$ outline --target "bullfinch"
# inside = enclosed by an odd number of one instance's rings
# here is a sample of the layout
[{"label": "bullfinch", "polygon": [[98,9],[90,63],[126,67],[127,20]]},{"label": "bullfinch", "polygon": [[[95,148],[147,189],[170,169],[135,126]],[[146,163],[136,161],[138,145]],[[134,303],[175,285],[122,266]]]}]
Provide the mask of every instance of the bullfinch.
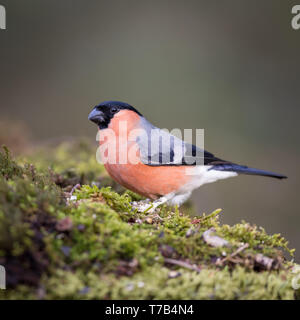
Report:
[{"label": "bullfinch", "polygon": [[105,101],[94,107],[88,118],[99,127],[99,150],[100,156],[109,175],[121,185],[153,201],[153,204],[146,201],[134,205],[140,211],[148,211],[153,212],[157,206],[166,203],[179,206],[189,198],[193,190],[205,184],[214,182],[218,180],[236,176],[240,174],[257,175],[281,179],[287,178],[284,175],[236,164],[216,157],[212,154],[165,131],[154,126],[137,110],[132,106],[126,103],[117,101]]}]

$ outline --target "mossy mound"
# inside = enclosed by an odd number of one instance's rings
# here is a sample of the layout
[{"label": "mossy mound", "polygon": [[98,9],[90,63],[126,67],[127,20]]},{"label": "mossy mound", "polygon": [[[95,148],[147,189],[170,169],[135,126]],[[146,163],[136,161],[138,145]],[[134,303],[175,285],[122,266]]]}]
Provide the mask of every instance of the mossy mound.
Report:
[{"label": "mossy mound", "polygon": [[295,275],[291,271],[295,265],[284,257],[284,253],[294,254],[288,247],[287,241],[278,234],[268,235],[264,229],[243,222],[233,226],[221,225],[218,220],[220,211],[193,217],[176,208],[162,207],[153,214],[140,213],[132,209],[130,202],[141,198],[137,195],[119,187],[108,178],[104,170],[93,157],[94,149],[84,142],[63,144],[53,149],[40,150],[26,159],[13,160],[8,150],[4,149],[0,154],[0,264],[6,268],[7,290],[0,290],[0,298],[5,299],[228,299],[294,299],[300,294],[292,288],[291,282]]}]

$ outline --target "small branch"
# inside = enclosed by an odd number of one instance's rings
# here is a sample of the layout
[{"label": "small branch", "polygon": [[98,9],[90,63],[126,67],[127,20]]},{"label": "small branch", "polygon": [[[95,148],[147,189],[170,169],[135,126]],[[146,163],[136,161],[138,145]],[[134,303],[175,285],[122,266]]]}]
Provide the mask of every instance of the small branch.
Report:
[{"label": "small branch", "polygon": [[188,269],[193,270],[199,272],[202,270],[200,268],[194,265],[192,265],[186,262],[182,261],[169,258],[164,258],[164,261],[167,263],[175,265]]},{"label": "small branch", "polygon": [[249,247],[249,244],[247,243],[245,244],[240,247],[234,252],[229,256],[224,258],[217,263],[221,265],[225,262],[225,261],[230,260],[232,259],[244,250]]},{"label": "small branch", "polygon": [[80,184],[76,184],[72,189],[70,193],[71,197],[77,188],[78,189],[82,186]]},{"label": "small branch", "polygon": [[230,258],[232,258],[244,250],[249,247],[249,243],[247,243],[245,244],[240,247],[234,252],[230,255]]}]

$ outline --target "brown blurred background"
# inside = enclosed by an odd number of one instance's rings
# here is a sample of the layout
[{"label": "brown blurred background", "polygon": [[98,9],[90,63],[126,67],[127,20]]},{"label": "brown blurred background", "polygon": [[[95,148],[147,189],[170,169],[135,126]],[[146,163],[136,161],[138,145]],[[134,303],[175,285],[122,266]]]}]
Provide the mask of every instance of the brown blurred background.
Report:
[{"label": "brown blurred background", "polygon": [[259,168],[271,170],[288,175],[289,180],[281,181],[259,177],[243,176],[205,186],[195,192],[193,197],[199,212],[210,212],[219,207],[223,208],[222,222],[231,224],[244,220],[265,227],[268,232],[281,232],[298,251],[297,260],[300,256],[300,215],[298,207],[300,180],[299,164],[300,156],[299,140],[300,92],[300,32],[291,28],[291,9],[298,1],[276,0],[135,1],[61,0],[0,0],[7,10],[7,31],[0,30],[0,99],[2,127],[8,121],[27,127],[35,141],[40,142],[63,137],[87,136],[91,141],[95,141],[96,127],[87,121],[87,116],[94,105],[104,100],[121,100],[134,105],[151,121],[158,126],[169,128],[205,128],[205,148],[226,159]]}]

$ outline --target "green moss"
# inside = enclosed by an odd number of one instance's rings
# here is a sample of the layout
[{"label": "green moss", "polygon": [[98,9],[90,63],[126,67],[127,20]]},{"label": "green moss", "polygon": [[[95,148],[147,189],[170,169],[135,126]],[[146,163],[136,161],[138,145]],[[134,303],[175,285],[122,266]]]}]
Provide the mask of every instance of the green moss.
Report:
[{"label": "green moss", "polygon": [[[94,272],[83,273],[82,271],[78,270],[74,272],[58,270],[49,278],[42,279],[42,287],[45,288],[45,298],[50,299],[175,299],[179,300],[194,299],[198,300],[219,299],[264,300],[269,299],[294,299],[294,292],[290,285],[291,277],[287,278],[285,272],[281,272],[274,274],[265,271],[260,273],[253,272],[247,272],[242,268],[238,266],[232,273],[227,269],[220,270],[208,269],[204,269],[199,273],[188,271],[184,269],[179,269],[180,276],[171,280],[169,276],[170,271],[167,268],[157,265],[140,272],[139,272],[130,277],[124,277],[117,278],[112,274],[102,275],[100,276]],[[22,286],[17,292],[9,291],[7,295],[8,299],[20,298],[29,295],[30,298],[35,298],[31,291]]]},{"label": "green moss", "polygon": [[[34,165],[27,164],[25,158],[20,161],[21,165],[12,160],[7,149],[0,155],[0,262],[7,270],[8,289],[0,292],[0,298],[9,299],[29,298],[42,299],[292,299],[300,295],[291,286],[293,262],[284,259],[284,253],[293,254],[284,238],[277,234],[269,236],[264,229],[244,222],[231,226],[219,224],[220,209],[209,215],[199,215],[195,217],[183,213],[181,209],[164,206],[153,214],[136,212],[131,206],[131,201],[142,199],[131,191],[106,187],[114,184],[108,180],[100,164],[87,162],[92,156],[92,149],[85,144],[72,144],[59,145],[48,159],[42,155],[44,151],[39,151],[28,158]],[[210,229],[217,236],[228,241],[228,246],[214,247],[202,236]],[[79,181],[89,183],[78,187],[71,196],[70,191]],[[71,169],[73,173],[72,179],[65,173]]]},{"label": "green moss", "polygon": [[97,161],[95,155],[95,147],[91,146],[84,138],[83,140],[62,143],[55,147],[51,146],[46,146],[38,148],[32,155],[25,157],[20,157],[20,161],[23,163],[29,162],[33,162],[38,169],[46,170],[51,169],[55,178],[57,183],[65,188],[68,184],[85,183],[99,182],[99,177],[105,177],[106,175],[103,167]]},{"label": "green moss", "polygon": [[6,146],[2,146],[3,150],[1,150],[0,155],[0,175],[5,178],[8,179],[9,179],[15,176],[19,176],[22,174],[22,170],[20,166],[12,159],[10,152]]}]

